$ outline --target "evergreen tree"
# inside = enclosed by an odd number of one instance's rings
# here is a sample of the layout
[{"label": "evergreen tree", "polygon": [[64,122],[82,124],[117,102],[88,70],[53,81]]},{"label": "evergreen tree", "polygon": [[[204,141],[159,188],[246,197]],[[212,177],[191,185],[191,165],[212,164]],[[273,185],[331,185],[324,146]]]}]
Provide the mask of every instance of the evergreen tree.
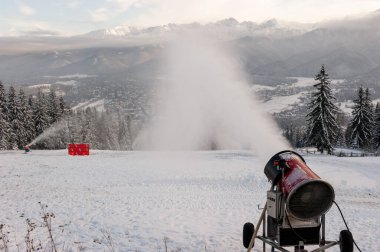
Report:
[{"label": "evergreen tree", "polygon": [[40,89],[37,94],[37,98],[35,102],[34,110],[33,119],[35,126],[35,130],[36,136],[40,135],[43,131],[49,127],[49,122],[48,111],[46,105],[46,100],[44,94],[43,94]]},{"label": "evergreen tree", "polygon": [[16,91],[12,85],[9,90],[7,102],[8,115],[8,119],[10,124],[11,129],[8,134],[9,139],[8,140],[8,148],[11,149],[17,149],[18,147],[19,137],[22,137],[22,123],[20,120],[20,105],[16,95]]},{"label": "evergreen tree", "polygon": [[90,144],[91,149],[96,147],[95,122],[96,118],[96,108],[92,109],[88,107],[89,108],[86,108],[84,115],[83,125],[82,127],[86,129],[85,133],[83,136],[83,140],[82,142]]},{"label": "evergreen tree", "polygon": [[364,91],[361,86],[358,90],[358,97],[354,100],[353,113],[352,111],[353,118],[351,122],[352,133],[351,136],[352,146],[360,148],[369,148],[371,144],[373,126],[374,122],[373,118],[372,103],[370,97],[369,90]]},{"label": "evergreen tree", "polygon": [[309,104],[309,109],[311,109],[311,112],[307,114],[308,128],[308,142],[317,148],[322,153],[325,149],[330,154],[332,153],[333,149],[338,133],[340,129],[336,121],[336,117],[338,110],[338,108],[333,102],[335,99],[331,91],[330,85],[331,83],[323,65],[322,66],[320,72],[316,75],[315,80],[319,82],[313,86],[318,90],[312,94],[312,98]]},{"label": "evergreen tree", "polygon": [[58,106],[58,118],[60,118],[66,114],[68,114],[68,112],[66,112],[67,110],[68,109],[62,96],[59,97]]},{"label": "evergreen tree", "polygon": [[59,106],[55,92],[55,90],[51,88],[47,99],[48,107],[48,113],[50,121],[49,120],[50,125],[58,121],[60,112],[59,111]]},{"label": "evergreen tree", "polygon": [[378,149],[380,148],[380,102],[378,102],[376,106],[375,113],[374,133],[374,146],[377,150]]},{"label": "evergreen tree", "polygon": [[8,134],[10,130],[10,127],[7,115],[7,110],[6,97],[5,90],[4,86],[0,80],[0,150],[6,150],[8,147]]},{"label": "evergreen tree", "polygon": [[125,121],[122,115],[119,112],[118,117],[118,141],[120,149],[121,150],[128,150],[129,148],[129,140],[127,126]]},{"label": "evergreen tree", "polygon": [[35,105],[35,103],[32,95],[31,94],[28,98],[28,100],[26,106],[26,123],[25,127],[27,131],[27,142],[30,143],[36,136],[35,128],[34,115],[34,111],[33,109]]},{"label": "evergreen tree", "polygon": [[373,149],[374,140],[373,137],[375,122],[374,111],[374,107],[371,99],[371,95],[368,87],[365,91],[364,101],[365,109],[368,116],[369,121],[367,125],[370,133],[368,137],[368,142],[366,147],[371,150],[372,149]]},{"label": "evergreen tree", "polygon": [[129,147],[128,148],[129,150],[133,150],[133,145],[134,139],[132,123],[132,119],[130,115],[127,115],[126,122],[127,126],[128,138]]},{"label": "evergreen tree", "polygon": [[19,148],[23,148],[28,142],[28,130],[27,126],[28,126],[27,122],[28,118],[28,107],[26,98],[23,90],[21,89],[20,88],[19,93],[19,94],[17,98],[17,103],[19,107],[18,113],[16,115],[17,120],[19,123],[18,132],[16,132],[17,138],[17,144]]},{"label": "evergreen tree", "polygon": [[106,112],[102,112],[100,116],[97,121],[96,128],[96,133],[98,145],[99,149],[117,149],[119,148],[117,138],[118,136],[116,126],[117,126],[112,119],[111,115],[110,114]]}]

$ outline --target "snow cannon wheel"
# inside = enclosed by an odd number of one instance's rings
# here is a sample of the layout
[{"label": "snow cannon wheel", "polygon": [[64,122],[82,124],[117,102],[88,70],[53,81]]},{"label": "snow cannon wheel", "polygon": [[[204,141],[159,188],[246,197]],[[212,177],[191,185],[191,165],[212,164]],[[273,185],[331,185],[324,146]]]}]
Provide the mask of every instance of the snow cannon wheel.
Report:
[{"label": "snow cannon wheel", "polygon": [[341,252],[353,252],[353,238],[352,233],[348,230],[342,230],[340,233],[339,239],[340,249]]},{"label": "snow cannon wheel", "polygon": [[253,236],[254,232],[254,225],[251,223],[248,222],[244,224],[243,229],[243,244],[245,248],[248,248],[251,240]]}]

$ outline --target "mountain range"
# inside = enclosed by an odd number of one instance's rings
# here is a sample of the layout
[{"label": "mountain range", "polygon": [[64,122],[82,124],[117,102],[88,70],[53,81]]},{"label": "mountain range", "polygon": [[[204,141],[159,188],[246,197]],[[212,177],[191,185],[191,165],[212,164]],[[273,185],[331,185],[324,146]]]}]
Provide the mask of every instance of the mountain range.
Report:
[{"label": "mountain range", "polygon": [[281,22],[274,19],[261,23],[247,21],[241,22],[231,18],[212,23],[204,24],[195,23],[187,24],[169,24],[161,26],[142,28],[126,26],[118,26],[113,28],[93,31],[85,34],[68,37],[52,36],[36,36],[4,37],[0,38],[0,77],[4,82],[25,83],[35,82],[45,76],[75,74],[102,75],[123,76],[126,71],[131,73],[146,72],[146,67],[154,67],[159,61],[162,50],[173,34],[178,34],[187,30],[200,30],[212,35],[224,43],[229,43],[234,50],[236,58],[242,62],[247,72],[253,75],[284,76],[302,76],[309,77],[314,75],[321,64],[325,64],[331,75],[335,78],[348,78],[363,77],[376,79],[380,77],[380,47],[378,43],[380,39],[380,11],[375,11],[364,16],[311,24],[301,24]]},{"label": "mountain range", "polygon": [[[261,92],[266,100],[282,94],[278,85],[291,82],[290,76],[313,78],[323,63],[331,78],[343,80],[336,91],[340,102],[344,102],[352,99],[358,85],[363,85],[372,89],[375,99],[379,98],[380,88],[380,10],[360,16],[311,24],[303,24],[284,22],[273,19],[260,23],[248,21],[239,22],[234,17],[212,23],[169,24],[161,26],[142,28],[126,26],[119,26],[68,37],[36,33],[32,35],[16,37],[0,37],[0,79],[7,85],[39,87],[41,83],[45,86],[56,86],[66,98],[73,105],[93,99],[104,99],[110,103],[120,103],[124,96],[131,98],[132,102],[128,101],[128,106],[145,110],[149,100],[149,94],[157,81],[165,75],[160,66],[165,50],[173,37],[188,31],[203,32],[232,49],[234,60],[240,62],[250,79],[251,83],[276,87],[276,92],[270,89]],[[290,91],[285,91],[293,94],[306,90]]]}]

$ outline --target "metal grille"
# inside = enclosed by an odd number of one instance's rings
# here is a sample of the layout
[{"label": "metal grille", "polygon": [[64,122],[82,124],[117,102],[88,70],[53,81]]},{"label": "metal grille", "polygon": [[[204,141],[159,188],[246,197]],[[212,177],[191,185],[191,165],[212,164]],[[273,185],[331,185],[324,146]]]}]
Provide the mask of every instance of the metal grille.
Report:
[{"label": "metal grille", "polygon": [[318,217],[327,212],[330,208],[334,200],[334,191],[331,185],[326,182],[319,180],[313,180],[302,183],[292,190],[288,197],[287,202],[287,208],[288,212],[296,218],[303,219],[309,219]]}]

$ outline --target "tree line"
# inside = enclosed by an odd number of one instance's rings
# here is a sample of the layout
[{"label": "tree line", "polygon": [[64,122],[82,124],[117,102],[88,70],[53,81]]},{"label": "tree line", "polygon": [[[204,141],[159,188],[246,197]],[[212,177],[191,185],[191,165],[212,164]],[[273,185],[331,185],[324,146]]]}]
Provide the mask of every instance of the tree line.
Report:
[{"label": "tree line", "polygon": [[68,127],[63,127],[62,131],[64,135],[68,135],[69,137],[68,143],[88,143],[92,149],[113,150],[133,150],[133,142],[141,126],[136,121],[132,120],[132,115],[127,115],[119,110],[115,111],[105,110],[99,111],[95,108],[88,107],[84,109],[78,109],[68,115],[64,123],[67,123]]},{"label": "tree line", "polygon": [[65,113],[66,107],[63,97],[57,97],[55,92],[51,89],[48,95],[39,90],[36,96],[29,95],[28,98],[21,87],[17,93],[13,86],[10,86],[9,91],[6,93],[3,83],[0,80],[0,150],[11,150],[20,149],[32,141],[41,134],[53,124],[57,122]]},{"label": "tree line", "polygon": [[[120,108],[108,109],[101,111],[88,107],[84,109],[70,109],[66,104],[62,96],[58,97],[53,89],[46,93],[39,90],[36,95],[27,97],[22,88],[17,92],[12,85],[7,93],[0,80],[0,150],[9,150],[22,149],[26,145],[32,143],[32,148],[47,149],[59,149],[66,148],[68,143],[89,143],[92,149],[132,150],[134,140],[142,126],[141,122],[132,120],[134,115],[129,113],[123,113]],[[374,105],[371,99],[371,94],[368,88],[358,87],[357,96],[354,100],[352,115],[347,123],[345,119],[345,114],[335,105],[336,99],[331,89],[331,82],[323,64],[315,78],[317,82],[314,86],[315,90],[311,95],[311,99],[308,105],[309,111],[306,116],[306,124],[298,126],[288,125],[284,130],[284,135],[294,147],[298,148],[312,145],[322,152],[326,151],[331,154],[335,147],[357,148],[369,151],[378,150],[380,146],[380,103]]]},{"label": "tree line", "polygon": [[375,107],[371,99],[371,94],[368,88],[359,87],[357,91],[357,97],[353,101],[354,105],[351,117],[347,125],[344,125],[344,114],[335,104],[336,99],[331,90],[331,82],[323,64],[315,79],[317,82],[314,86],[316,90],[311,96],[311,100],[308,105],[309,111],[306,116],[307,120],[307,125],[298,127],[287,126],[284,132],[285,136],[294,147],[315,146],[319,152],[327,151],[330,155],[335,147],[342,147],[355,148],[370,151],[378,150],[380,147],[380,103],[377,103]]},{"label": "tree line", "polygon": [[32,95],[26,96],[24,91],[21,87],[17,93],[13,86],[10,86],[7,93],[4,86],[0,80],[0,150],[13,150],[22,149],[29,144],[31,148],[44,149],[65,149],[69,143],[89,143],[92,148],[99,149],[122,150],[132,150],[134,137],[140,126],[133,121],[131,115],[126,116],[120,111],[112,111],[107,110],[101,111],[88,107],[84,109],[72,109],[67,106],[62,96],[57,97],[55,90],[51,89],[45,93],[39,90],[36,95]]}]

